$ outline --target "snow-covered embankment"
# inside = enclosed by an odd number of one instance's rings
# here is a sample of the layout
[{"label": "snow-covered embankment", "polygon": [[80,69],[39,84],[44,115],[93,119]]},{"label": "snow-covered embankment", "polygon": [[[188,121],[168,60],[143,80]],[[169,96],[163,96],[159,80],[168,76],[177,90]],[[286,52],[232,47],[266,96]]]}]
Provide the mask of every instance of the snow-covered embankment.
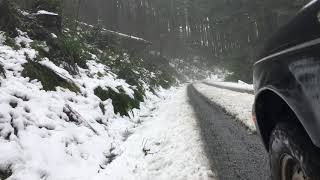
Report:
[{"label": "snow-covered embankment", "polygon": [[216,175],[210,170],[208,159],[206,158],[201,140],[200,129],[198,128],[196,115],[188,101],[186,87],[180,87],[176,93],[171,94],[167,100],[162,102],[152,116],[147,117],[145,122],[141,127],[137,128],[132,136],[126,141],[122,147],[124,153],[113,162],[109,166],[105,173],[109,173],[109,177],[116,179],[200,179],[215,179]]}]

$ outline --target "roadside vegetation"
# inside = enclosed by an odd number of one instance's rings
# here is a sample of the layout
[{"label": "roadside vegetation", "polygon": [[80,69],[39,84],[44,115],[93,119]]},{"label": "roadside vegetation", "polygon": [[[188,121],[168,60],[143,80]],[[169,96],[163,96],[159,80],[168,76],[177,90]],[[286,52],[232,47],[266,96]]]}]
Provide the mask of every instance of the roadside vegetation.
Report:
[{"label": "roadside vegetation", "polygon": [[[132,88],[134,92],[134,96],[130,97],[118,86],[118,92],[106,87],[99,87],[95,89],[95,94],[103,101],[107,99],[112,99],[115,113],[128,116],[130,111],[134,108],[139,108],[139,103],[144,101],[145,91],[155,92],[157,88],[169,88],[179,82],[177,74],[173,68],[169,66],[169,60],[166,65],[161,61],[162,67],[158,67],[153,63],[147,62],[144,57],[159,59],[157,56],[145,56],[146,52],[145,49],[150,43],[142,39],[135,39],[116,33],[111,34],[99,24],[95,26],[80,23],[70,22],[70,19],[61,17],[58,13],[61,13],[61,7],[57,0],[44,1],[38,0],[32,5],[33,9],[21,9],[14,3],[10,1],[5,1],[1,8],[6,10],[0,12],[5,16],[1,16],[0,29],[5,35],[6,39],[5,44],[17,50],[26,46],[23,42],[16,44],[15,37],[22,33],[26,33],[33,41],[30,48],[37,50],[37,55],[35,59],[28,59],[28,61],[23,67],[22,76],[28,77],[32,80],[36,79],[41,82],[44,90],[49,91],[54,91],[58,87],[65,88],[77,93],[81,93],[80,88],[76,86],[73,82],[62,76],[53,70],[41,64],[41,61],[47,59],[54,63],[57,67],[62,67],[72,75],[77,77],[81,69],[88,69],[87,61],[92,60],[107,66],[106,74],[111,73],[115,74],[119,79],[124,79]],[[37,11],[43,10],[54,13],[41,14]],[[0,74],[5,75],[5,72],[0,63]],[[102,73],[99,73],[100,78],[106,75]],[[10,24],[8,27],[3,23]],[[126,43],[125,46],[122,42]]]}]

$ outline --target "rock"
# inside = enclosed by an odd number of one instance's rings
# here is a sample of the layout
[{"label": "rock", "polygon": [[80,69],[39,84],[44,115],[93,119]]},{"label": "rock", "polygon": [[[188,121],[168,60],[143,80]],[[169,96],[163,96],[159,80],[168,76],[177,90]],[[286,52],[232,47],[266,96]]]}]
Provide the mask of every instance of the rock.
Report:
[{"label": "rock", "polygon": [[53,33],[58,34],[62,32],[62,18],[58,14],[50,13],[39,13],[39,12],[32,15],[36,17],[37,23],[42,26],[46,29]]}]

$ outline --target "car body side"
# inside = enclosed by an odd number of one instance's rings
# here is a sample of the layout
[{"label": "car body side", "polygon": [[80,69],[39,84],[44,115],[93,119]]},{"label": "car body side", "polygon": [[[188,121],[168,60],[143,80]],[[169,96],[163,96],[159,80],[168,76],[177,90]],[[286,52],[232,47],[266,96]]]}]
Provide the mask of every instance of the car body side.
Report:
[{"label": "car body side", "polygon": [[267,150],[269,145],[269,138],[272,130],[279,121],[294,121],[303,127],[316,147],[320,147],[320,27],[319,14],[320,6],[319,1],[314,1],[312,4],[300,11],[296,17],[291,22],[285,26],[270,40],[262,54],[261,58],[254,66],[255,102],[253,108],[253,114],[256,118],[256,122],[257,128],[261,135]]}]

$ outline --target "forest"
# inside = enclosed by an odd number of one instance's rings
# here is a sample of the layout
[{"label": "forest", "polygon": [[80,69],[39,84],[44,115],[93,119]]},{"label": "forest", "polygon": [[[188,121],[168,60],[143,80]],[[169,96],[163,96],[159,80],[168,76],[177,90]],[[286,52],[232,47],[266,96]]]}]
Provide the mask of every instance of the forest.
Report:
[{"label": "forest", "polygon": [[[107,29],[143,38],[153,43],[149,49],[158,53],[162,56],[169,58],[179,58],[189,61],[198,60],[225,68],[234,73],[231,79],[235,80],[240,79],[251,82],[251,70],[252,65],[258,58],[259,52],[268,37],[297,13],[299,9],[309,1],[307,0],[278,0],[280,1],[256,0],[62,0],[63,6],[61,10],[63,15],[72,21],[76,20],[95,25],[98,24],[102,25]],[[34,0],[17,0],[26,7],[30,6]]]}]

